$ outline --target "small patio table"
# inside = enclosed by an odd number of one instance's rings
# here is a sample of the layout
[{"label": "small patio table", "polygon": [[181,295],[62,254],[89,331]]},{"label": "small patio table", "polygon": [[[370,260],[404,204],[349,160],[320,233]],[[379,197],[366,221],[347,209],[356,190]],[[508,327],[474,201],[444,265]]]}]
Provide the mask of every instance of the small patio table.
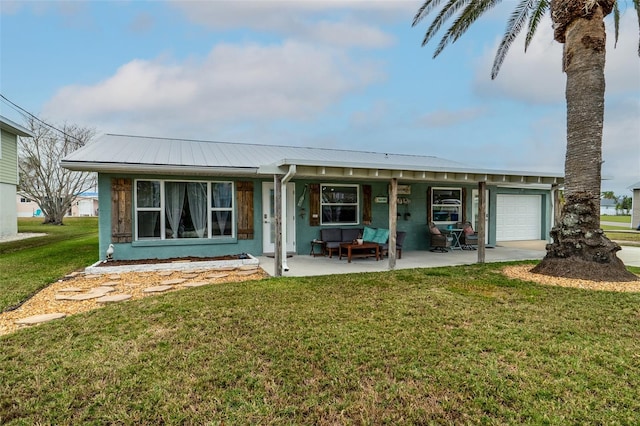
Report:
[{"label": "small patio table", "polygon": [[452,242],[451,247],[452,250],[462,250],[462,246],[460,240],[461,237],[463,232],[463,229],[455,228],[451,229],[447,229],[446,231],[451,234],[452,238]]},{"label": "small patio table", "polygon": [[375,243],[371,243],[363,242],[362,244],[358,244],[347,242],[340,244],[339,249],[339,259],[341,260],[343,255],[343,251],[346,251],[345,255],[350,263],[353,257],[375,257],[377,262],[380,258],[380,248],[379,244]]}]

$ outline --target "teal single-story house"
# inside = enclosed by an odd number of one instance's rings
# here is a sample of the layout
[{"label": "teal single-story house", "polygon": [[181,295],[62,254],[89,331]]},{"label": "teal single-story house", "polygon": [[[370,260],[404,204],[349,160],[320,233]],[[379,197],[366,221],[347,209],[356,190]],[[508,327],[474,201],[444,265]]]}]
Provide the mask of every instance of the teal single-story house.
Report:
[{"label": "teal single-story house", "polygon": [[[61,164],[66,169],[98,172],[100,252],[103,259],[110,243],[115,245],[115,259],[167,258],[191,256],[204,257],[243,253],[260,255],[276,252],[309,255],[313,239],[320,239],[320,230],[328,227],[351,228],[375,227],[407,232],[402,250],[429,250],[430,242],[427,224],[432,221],[443,227],[467,220],[479,228],[479,203],[484,207],[484,235],[487,244],[510,240],[546,240],[553,222],[555,192],[563,183],[562,175],[484,169],[430,156],[329,149],[145,137],[107,134],[64,158]],[[478,188],[486,188],[482,198]]]},{"label": "teal single-story house", "polygon": [[18,181],[18,137],[33,137],[34,135],[31,131],[15,123],[7,118],[0,116],[0,237],[6,237],[18,234],[17,219],[17,211],[16,198]]}]

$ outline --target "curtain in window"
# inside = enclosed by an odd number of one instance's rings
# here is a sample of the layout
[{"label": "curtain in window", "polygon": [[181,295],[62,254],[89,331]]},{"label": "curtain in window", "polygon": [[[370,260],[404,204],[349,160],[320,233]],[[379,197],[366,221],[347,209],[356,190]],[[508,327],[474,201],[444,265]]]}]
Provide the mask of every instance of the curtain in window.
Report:
[{"label": "curtain in window", "polygon": [[207,224],[207,194],[206,190],[207,186],[205,183],[187,183],[187,197],[189,205],[191,220],[194,226],[198,238],[204,238]]},{"label": "curtain in window", "polygon": [[165,210],[167,221],[172,232],[172,238],[178,238],[178,231],[183,208],[185,192],[185,183],[181,182],[166,182],[165,187]]},{"label": "curtain in window", "polygon": [[[214,208],[230,208],[232,203],[232,185],[228,183],[214,183],[212,186],[212,191],[214,206]],[[216,217],[220,231],[220,235],[225,235],[226,224],[230,214],[230,210],[216,210]]]}]

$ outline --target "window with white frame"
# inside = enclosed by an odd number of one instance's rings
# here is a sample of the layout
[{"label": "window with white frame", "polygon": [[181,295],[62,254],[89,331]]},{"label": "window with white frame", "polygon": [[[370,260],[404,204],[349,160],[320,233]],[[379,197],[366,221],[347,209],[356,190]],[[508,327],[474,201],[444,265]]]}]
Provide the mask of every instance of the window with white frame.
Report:
[{"label": "window with white frame", "polygon": [[432,220],[437,223],[440,222],[448,222],[452,223],[460,221],[462,218],[462,188],[432,188],[431,201],[432,199]]},{"label": "window with white frame", "polygon": [[359,190],[358,185],[321,184],[321,225],[336,224],[358,224],[359,212]]},{"label": "window with white frame", "polygon": [[135,193],[136,219],[136,240],[161,239],[184,239],[191,238],[195,239],[232,237],[235,233],[234,206],[234,182],[165,181],[161,180],[137,180]]}]

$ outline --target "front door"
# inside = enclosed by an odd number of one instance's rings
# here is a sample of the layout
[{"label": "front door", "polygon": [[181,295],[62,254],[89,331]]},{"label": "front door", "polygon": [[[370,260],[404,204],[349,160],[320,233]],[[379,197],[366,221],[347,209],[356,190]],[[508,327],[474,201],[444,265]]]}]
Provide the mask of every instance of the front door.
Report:
[{"label": "front door", "polygon": [[[263,206],[263,253],[275,253],[275,208],[274,201],[275,199],[274,182],[263,182],[262,192],[263,196],[262,204]],[[286,201],[287,205],[286,210],[286,248],[287,252],[295,252],[295,185],[289,182],[286,187]]]}]

